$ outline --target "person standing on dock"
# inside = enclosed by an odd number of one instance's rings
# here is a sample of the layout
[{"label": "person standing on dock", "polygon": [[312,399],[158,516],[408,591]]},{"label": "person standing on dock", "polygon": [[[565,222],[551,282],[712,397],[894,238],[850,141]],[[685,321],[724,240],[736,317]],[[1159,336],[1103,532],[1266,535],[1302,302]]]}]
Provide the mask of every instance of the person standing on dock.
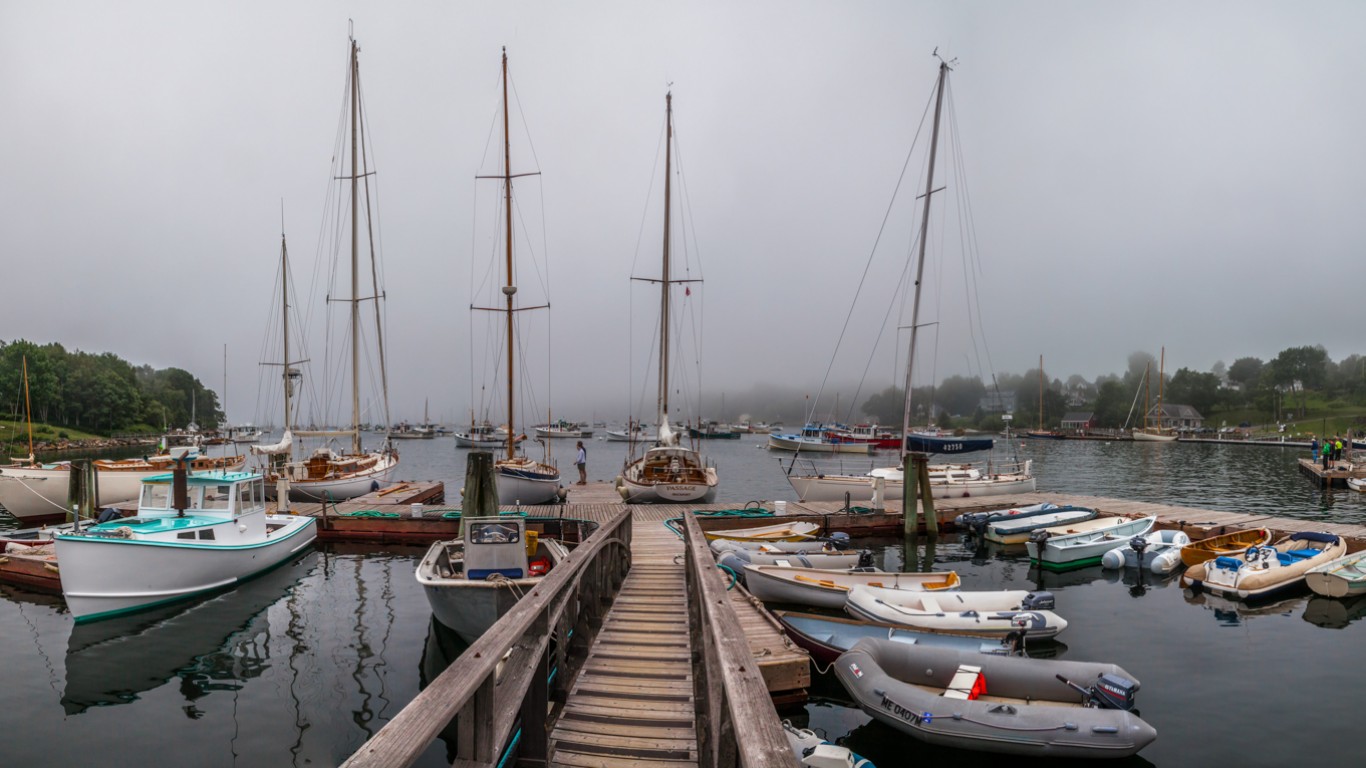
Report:
[{"label": "person standing on dock", "polygon": [[586,450],[582,441],[577,441],[577,453],[575,463],[579,473],[579,478],[578,485],[586,485]]},{"label": "person standing on dock", "polygon": [[1334,441],[1333,456],[1333,460],[1337,461],[1341,460],[1343,452],[1343,444],[1340,437],[1335,436]]},{"label": "person standing on dock", "polygon": [[1317,461],[1318,459],[1319,445],[1316,436],[1311,434],[1311,461]]}]

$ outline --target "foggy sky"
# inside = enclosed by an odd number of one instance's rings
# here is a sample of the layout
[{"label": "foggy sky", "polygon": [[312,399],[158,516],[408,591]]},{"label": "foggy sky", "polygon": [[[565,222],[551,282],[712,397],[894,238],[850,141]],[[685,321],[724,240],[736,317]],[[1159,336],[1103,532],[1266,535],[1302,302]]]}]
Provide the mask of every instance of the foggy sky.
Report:
[{"label": "foggy sky", "polygon": [[[354,23],[378,176],[393,419],[419,419],[427,397],[434,419],[463,420],[485,375],[469,309],[490,257],[487,192],[473,176],[498,170],[484,155],[498,105],[499,48],[506,46],[528,144],[514,145],[514,168],[543,174],[516,188],[524,215],[545,218],[534,239],[553,309],[528,355],[542,404],[569,418],[615,418],[654,396],[646,373],[657,294],[628,278],[658,274],[658,157],[665,92],[672,87],[690,218],[690,259],[699,272],[700,390],[708,396],[775,384],[814,395],[827,368],[934,86],[935,50],[956,61],[949,85],[964,177],[943,172],[944,200],[970,195],[976,293],[963,285],[963,265],[948,243],[927,269],[922,339],[916,382],[982,370],[1024,372],[1043,358],[1050,377],[1122,372],[1130,352],[1166,350],[1167,372],[1321,343],[1335,361],[1362,349],[1359,331],[1366,201],[1366,6],[1356,3],[501,2],[497,3],[22,3],[0,2],[0,101],[5,109],[0,216],[6,305],[0,337],[116,354],[136,364],[183,367],[220,391],[227,344],[229,420],[279,420],[258,406],[283,203],[296,276],[312,274],[344,85],[349,17]],[[925,164],[913,156],[831,374],[847,396],[867,367],[866,394],[899,380],[909,315],[895,308],[875,356],[869,353],[911,249]],[[935,252],[960,230],[948,204],[930,224]],[[962,302],[982,302],[973,337]]]}]

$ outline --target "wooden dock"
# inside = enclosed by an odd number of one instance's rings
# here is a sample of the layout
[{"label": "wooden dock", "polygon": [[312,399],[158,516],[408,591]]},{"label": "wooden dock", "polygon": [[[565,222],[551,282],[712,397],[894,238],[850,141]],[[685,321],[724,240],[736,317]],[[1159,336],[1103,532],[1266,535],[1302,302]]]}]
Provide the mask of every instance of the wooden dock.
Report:
[{"label": "wooden dock", "polygon": [[1340,488],[1347,487],[1347,479],[1366,477],[1366,463],[1342,460],[1330,462],[1327,470],[1320,463],[1307,458],[1299,458],[1298,465],[1301,473],[1308,477],[1320,488]]}]

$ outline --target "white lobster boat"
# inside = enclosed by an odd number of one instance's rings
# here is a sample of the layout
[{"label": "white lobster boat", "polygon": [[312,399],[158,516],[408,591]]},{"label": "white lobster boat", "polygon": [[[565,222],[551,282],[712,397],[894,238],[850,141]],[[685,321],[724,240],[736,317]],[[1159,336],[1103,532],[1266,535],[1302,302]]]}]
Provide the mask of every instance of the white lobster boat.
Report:
[{"label": "white lobster boat", "polygon": [[279,565],[314,542],[317,531],[312,517],[266,514],[264,481],[259,474],[236,472],[189,473],[181,470],[144,479],[137,517],[118,519],[56,536],[55,546],[61,570],[62,590],[71,613],[78,623],[145,609],[232,586]]},{"label": "white lobster boat", "polygon": [[539,537],[538,532],[527,530],[525,518],[519,515],[503,515],[496,517],[475,517],[463,519],[461,539],[440,541],[432,545],[416,569],[416,579],[423,588],[434,616],[443,625],[456,632],[467,642],[473,642],[500,618],[545,575],[568,556],[569,550],[558,540]]}]

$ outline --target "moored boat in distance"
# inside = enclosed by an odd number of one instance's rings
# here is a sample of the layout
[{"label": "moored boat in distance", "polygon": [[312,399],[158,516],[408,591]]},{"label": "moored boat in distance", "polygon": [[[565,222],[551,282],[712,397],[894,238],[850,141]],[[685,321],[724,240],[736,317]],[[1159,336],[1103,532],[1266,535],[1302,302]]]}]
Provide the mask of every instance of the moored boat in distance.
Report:
[{"label": "moored boat in distance", "polygon": [[[1032,459],[1021,462],[989,462],[984,465],[960,464],[929,465],[929,481],[933,499],[945,499],[990,496],[1018,493],[1033,493],[1036,489],[1036,482],[1032,472]],[[787,479],[801,501],[841,501],[847,496],[851,501],[872,501],[881,480],[884,501],[900,501],[904,495],[904,478],[901,466],[876,467],[863,475],[819,472],[787,473]]]}]

